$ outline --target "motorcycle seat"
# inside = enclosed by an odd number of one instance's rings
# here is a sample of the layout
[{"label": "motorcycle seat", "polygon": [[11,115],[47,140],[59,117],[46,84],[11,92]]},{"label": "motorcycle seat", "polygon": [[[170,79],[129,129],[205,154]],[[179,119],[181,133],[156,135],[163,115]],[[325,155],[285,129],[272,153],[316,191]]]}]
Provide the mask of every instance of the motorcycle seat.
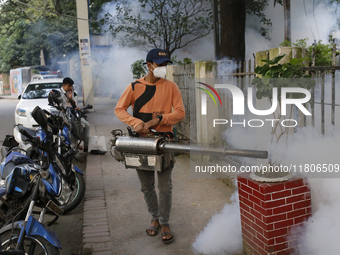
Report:
[{"label": "motorcycle seat", "polygon": [[4,179],[9,175],[16,166],[17,165],[27,163],[34,163],[34,161],[28,157],[18,152],[14,151],[13,150],[6,158],[5,165],[2,172],[1,173],[1,178]]}]

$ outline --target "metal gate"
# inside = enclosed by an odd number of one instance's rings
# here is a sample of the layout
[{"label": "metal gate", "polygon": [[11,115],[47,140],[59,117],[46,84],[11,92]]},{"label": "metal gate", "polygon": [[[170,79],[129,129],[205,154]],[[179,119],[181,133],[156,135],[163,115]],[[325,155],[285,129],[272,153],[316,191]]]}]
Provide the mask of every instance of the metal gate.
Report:
[{"label": "metal gate", "polygon": [[190,138],[195,141],[198,137],[191,137],[191,134],[196,132],[191,132],[191,130],[196,130],[197,121],[196,120],[196,111],[195,104],[191,103],[195,101],[195,64],[191,64],[189,65],[180,65],[174,66],[174,72],[173,74],[175,83],[177,84],[181,92],[186,114],[184,119],[180,123],[176,124],[177,130],[180,134],[185,136],[186,138]]}]

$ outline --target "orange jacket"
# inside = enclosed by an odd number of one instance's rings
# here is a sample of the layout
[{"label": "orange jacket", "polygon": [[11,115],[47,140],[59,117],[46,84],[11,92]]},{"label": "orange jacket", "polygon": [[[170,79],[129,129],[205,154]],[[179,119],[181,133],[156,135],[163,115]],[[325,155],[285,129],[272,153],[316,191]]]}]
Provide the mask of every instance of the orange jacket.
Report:
[{"label": "orange jacket", "polygon": [[[162,115],[163,117],[162,121],[157,125],[152,128],[159,132],[165,132],[172,131],[173,125],[185,118],[185,111],[180,90],[176,84],[166,79],[160,79],[154,84],[146,82],[143,77],[130,84],[125,90],[117,103],[115,110],[116,116],[123,122],[130,126],[136,127],[138,125],[143,122],[147,122],[158,115]],[[133,113],[132,117],[126,110],[132,105]]]}]

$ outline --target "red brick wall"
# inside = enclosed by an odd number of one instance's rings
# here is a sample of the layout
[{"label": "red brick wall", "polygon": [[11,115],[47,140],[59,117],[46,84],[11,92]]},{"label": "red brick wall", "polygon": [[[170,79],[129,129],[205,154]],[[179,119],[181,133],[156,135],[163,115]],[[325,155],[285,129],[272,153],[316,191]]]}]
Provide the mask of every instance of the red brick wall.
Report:
[{"label": "red brick wall", "polygon": [[286,182],[272,183],[265,183],[257,182],[251,179],[248,174],[242,174],[238,176],[238,188],[244,249],[248,255],[275,255],[294,254],[294,249],[295,243],[290,234],[297,230],[292,227],[297,226],[301,226],[306,219],[311,215],[311,202],[310,191],[307,181],[302,178],[295,178]]}]

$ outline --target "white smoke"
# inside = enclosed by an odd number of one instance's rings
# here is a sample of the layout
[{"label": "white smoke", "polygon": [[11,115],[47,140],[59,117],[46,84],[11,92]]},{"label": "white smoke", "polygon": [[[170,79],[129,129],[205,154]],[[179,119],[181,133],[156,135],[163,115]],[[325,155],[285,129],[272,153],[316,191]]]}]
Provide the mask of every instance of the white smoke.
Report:
[{"label": "white smoke", "polygon": [[306,164],[339,164],[338,157],[338,147],[340,143],[340,133],[336,133],[335,135],[327,137],[323,136],[316,132],[315,128],[311,127],[306,127],[298,131],[291,140],[288,148],[283,159],[282,164],[295,164],[299,165]]},{"label": "white smoke", "polygon": [[340,189],[340,179],[336,178],[337,179],[310,179],[310,185],[312,189],[312,195],[313,213],[305,225],[303,235],[298,239],[299,243],[299,254],[319,255],[330,254],[339,254],[339,246],[338,246],[340,231],[340,220],[339,216],[340,210],[340,199],[339,195]]},{"label": "white smoke", "polygon": [[213,37],[214,36],[210,35],[209,36],[197,40],[190,44],[186,47],[182,49],[177,50],[173,55],[177,55],[177,60],[181,60],[185,58],[190,58],[193,62],[197,61],[206,60],[212,60],[215,58],[214,55],[214,46]]},{"label": "white smoke", "polygon": [[136,48],[122,47],[118,45],[114,45],[109,52],[104,52],[106,53],[101,55],[99,54],[93,56],[93,76],[96,94],[106,95],[110,95],[114,97],[119,97],[127,86],[134,80],[131,70],[131,65],[136,61],[141,59],[145,59],[146,53]]},{"label": "white smoke", "polygon": [[219,254],[234,254],[243,250],[242,243],[242,236],[240,216],[240,211],[238,197],[238,193],[236,190],[231,197],[232,204],[226,204],[223,209],[220,213],[213,216],[207,225],[204,229],[198,236],[193,244],[194,251],[204,254],[216,255]]},{"label": "white smoke", "polygon": [[[298,235],[298,247],[300,255],[307,254],[313,255],[334,254],[338,254],[338,237],[340,234],[340,221],[339,217],[340,209],[340,178],[328,178],[329,172],[321,176],[326,178],[315,178],[321,175],[314,175],[314,177],[308,179],[311,188],[312,208],[312,216],[305,225],[303,229],[303,233]],[[280,148],[276,153],[283,155],[282,165],[288,165],[292,164],[298,166],[307,164],[308,166],[320,164],[325,164],[329,167],[334,167],[339,165],[338,155],[340,140],[340,132],[335,132],[333,136],[326,137],[322,135],[313,127],[305,127],[296,132],[290,140],[288,148]],[[229,143],[242,144],[245,146],[251,146],[251,141],[254,141],[255,132],[251,133],[245,129],[235,130],[230,129],[226,134]]]}]

